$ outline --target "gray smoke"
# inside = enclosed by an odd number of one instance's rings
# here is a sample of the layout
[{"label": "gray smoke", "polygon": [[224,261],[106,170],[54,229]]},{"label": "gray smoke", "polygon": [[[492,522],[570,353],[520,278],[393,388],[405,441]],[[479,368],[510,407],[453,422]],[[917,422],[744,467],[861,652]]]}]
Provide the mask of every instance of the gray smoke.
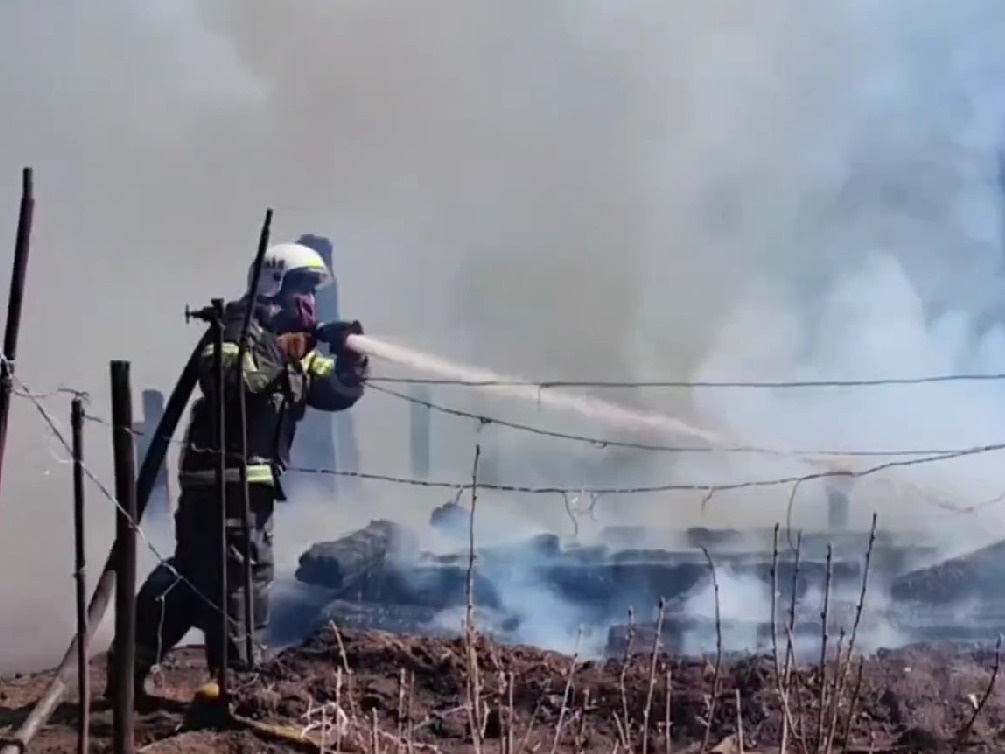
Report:
[{"label": "gray smoke", "polygon": [[[0,11],[0,89],[8,116],[0,127],[0,206],[9,208],[4,232],[12,239],[19,168],[36,168],[39,204],[18,372],[36,390],[66,383],[93,393],[92,413],[107,416],[107,360],[132,359],[135,387],[170,389],[197,331],[182,322],[182,306],[238,292],[266,205],[277,209],[276,238],[317,231],[334,237],[343,311],[366,322],[369,331],[484,366],[543,378],[633,378],[847,376],[1001,368],[999,190],[995,155],[1002,130],[1005,11],[989,0],[957,6],[907,0],[636,2],[346,2],[103,0],[86,4],[6,3]],[[991,383],[884,391],[785,393],[613,393],[608,396],[742,429],[753,440],[863,447],[974,443],[995,439],[1003,392]],[[31,406],[17,402],[0,511],[0,549],[13,576],[4,580],[0,665],[28,667],[53,658],[72,628],[69,471]],[[406,408],[389,398],[372,394],[357,411],[365,469],[401,474],[407,459]],[[639,480],[762,475],[774,470],[757,460],[633,458]],[[970,504],[990,496],[997,483],[987,458],[910,472]],[[372,512],[330,503],[279,529],[291,559],[302,541],[333,536]],[[698,495],[611,503],[613,519],[698,521]],[[787,495],[781,489],[760,496],[728,495],[708,512],[722,520],[777,520]],[[443,474],[462,479],[470,465],[473,426],[458,420],[442,436]],[[380,486],[374,505],[419,521],[440,498]],[[595,434],[599,429],[446,391],[440,400]],[[109,544],[111,509],[92,490],[89,505],[91,576]],[[88,458],[97,474],[109,479],[109,432],[90,425]],[[561,501],[504,500],[498,503],[559,526]],[[910,500],[880,512],[891,521],[919,518]],[[66,396],[46,401],[65,426]],[[855,513],[861,521],[882,501],[869,497]],[[800,522],[813,524],[813,489]],[[581,447],[585,462],[603,450]]]}]

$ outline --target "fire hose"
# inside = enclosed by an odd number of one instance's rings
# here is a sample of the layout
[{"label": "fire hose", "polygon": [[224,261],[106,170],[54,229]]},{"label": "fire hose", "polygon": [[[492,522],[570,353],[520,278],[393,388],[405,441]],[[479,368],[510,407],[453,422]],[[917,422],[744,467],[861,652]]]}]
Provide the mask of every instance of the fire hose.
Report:
[{"label": "fire hose", "polygon": [[[210,339],[208,332],[195,346],[175,385],[148,446],[136,480],[137,527],[141,522],[160,469],[165,460],[171,440],[198,382],[202,353]],[[35,706],[13,736],[3,743],[0,754],[21,754],[39,731],[48,721],[67,690],[68,683],[75,674],[79,638],[75,635],[69,644],[53,677]],[[87,629],[85,641],[89,643],[106,612],[114,590],[118,551],[113,543],[87,608]],[[271,733],[289,739],[293,731],[262,729],[258,733]],[[354,343],[347,342],[347,346],[356,350],[364,350],[368,340]],[[254,729],[252,721],[234,720]]]},{"label": "fire hose", "polygon": [[[208,332],[195,346],[166,404],[164,411],[147,448],[136,482],[137,527],[141,522],[160,469],[165,460],[171,440],[198,382],[202,353],[210,339]],[[12,738],[4,742],[0,754],[21,754],[40,729],[45,725],[66,692],[68,683],[74,677],[79,640],[75,634],[66,650],[54,676],[33,709]],[[106,612],[114,590],[118,550],[113,544],[106,559],[105,564],[87,608],[87,630],[85,639],[89,643]]]}]

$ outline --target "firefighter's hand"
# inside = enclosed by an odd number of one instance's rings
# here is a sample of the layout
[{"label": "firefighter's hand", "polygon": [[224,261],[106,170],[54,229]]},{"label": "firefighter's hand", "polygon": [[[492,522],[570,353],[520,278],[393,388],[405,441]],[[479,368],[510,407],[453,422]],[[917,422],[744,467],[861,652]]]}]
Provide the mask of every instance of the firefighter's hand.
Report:
[{"label": "firefighter's hand", "polygon": [[315,331],[315,335],[319,341],[329,344],[333,353],[339,354],[346,350],[346,341],[348,336],[355,334],[364,335],[363,325],[357,320],[352,321],[337,321],[323,324],[318,326]]},{"label": "firefighter's hand", "polygon": [[291,361],[300,361],[309,353],[313,350],[316,344],[316,339],[311,333],[299,332],[291,332],[277,336],[277,340],[280,348]]},{"label": "firefighter's hand", "polygon": [[336,358],[336,372],[339,382],[347,386],[356,387],[363,384],[370,376],[369,359],[365,354],[358,353],[346,348]]}]

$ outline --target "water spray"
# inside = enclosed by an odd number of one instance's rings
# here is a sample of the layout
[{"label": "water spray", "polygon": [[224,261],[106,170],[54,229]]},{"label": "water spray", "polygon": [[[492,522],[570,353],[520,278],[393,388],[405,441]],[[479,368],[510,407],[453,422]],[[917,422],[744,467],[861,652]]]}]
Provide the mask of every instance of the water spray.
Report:
[{"label": "water spray", "polygon": [[[805,464],[819,472],[838,478],[861,473],[861,459],[850,456],[809,454],[790,449],[765,447],[743,442],[739,438],[693,425],[681,419],[651,412],[633,410],[603,399],[576,395],[555,389],[546,390],[522,380],[450,361],[436,356],[411,349],[369,335],[351,334],[346,337],[346,346],[359,352],[446,379],[472,383],[493,383],[478,385],[479,389],[573,413],[619,429],[656,431],[667,435],[689,437],[707,444],[711,450],[755,452],[790,459]],[[947,505],[946,496],[931,489],[924,489],[902,478],[885,480],[895,486],[922,496],[942,507]]]},{"label": "water spray", "polygon": [[[581,415],[621,429],[655,429],[667,434],[687,436],[705,442],[711,447],[736,447],[719,434],[696,427],[678,419],[652,413],[635,411],[604,400],[575,395],[557,390],[543,390],[532,384],[479,384],[479,389],[532,402]],[[510,383],[518,380],[480,369],[454,363],[432,355],[406,348],[366,335],[349,335],[347,341],[349,347],[375,357],[448,379],[476,383]]]}]

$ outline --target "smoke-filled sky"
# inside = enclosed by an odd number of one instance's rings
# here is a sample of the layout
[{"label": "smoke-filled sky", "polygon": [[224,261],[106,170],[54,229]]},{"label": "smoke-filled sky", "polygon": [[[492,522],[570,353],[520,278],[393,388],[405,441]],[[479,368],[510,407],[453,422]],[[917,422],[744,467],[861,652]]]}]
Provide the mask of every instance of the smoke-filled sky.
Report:
[{"label": "smoke-filled sky", "polygon": [[[538,378],[865,377],[1005,369],[1000,188],[996,153],[1005,135],[1005,11],[993,0],[952,3],[913,0],[619,1],[460,0],[417,4],[394,0],[156,0],[34,1],[0,6],[0,89],[6,114],[0,125],[0,207],[8,207],[2,230],[13,240],[20,167],[35,167],[38,207],[17,373],[37,391],[65,384],[93,392],[93,412],[107,416],[108,359],[132,359],[135,387],[171,388],[197,332],[183,323],[182,307],[240,291],[266,206],[276,208],[275,239],[316,231],[334,237],[343,313],[362,319],[370,332],[482,366]],[[614,400],[688,414],[763,443],[859,448],[971,445],[999,440],[1005,385],[967,383],[869,392],[608,394]],[[0,511],[0,552],[12,576],[4,579],[0,666],[52,660],[72,627],[69,472],[30,405],[16,403]],[[401,426],[408,411],[385,396],[369,396],[357,411],[366,470],[408,473]],[[970,503],[1001,493],[994,459],[919,476]],[[110,508],[92,491],[89,544],[93,578],[109,541]],[[647,476],[707,481],[718,462],[651,464]],[[108,432],[92,425],[87,437],[95,471],[108,478]],[[453,451],[470,447],[466,424],[444,440]],[[64,395],[46,403],[65,426],[68,411]],[[487,402],[484,410],[526,418],[515,406]],[[409,492],[389,493],[407,515]],[[754,461],[742,473],[764,475]],[[342,511],[323,518],[338,527]]]}]

